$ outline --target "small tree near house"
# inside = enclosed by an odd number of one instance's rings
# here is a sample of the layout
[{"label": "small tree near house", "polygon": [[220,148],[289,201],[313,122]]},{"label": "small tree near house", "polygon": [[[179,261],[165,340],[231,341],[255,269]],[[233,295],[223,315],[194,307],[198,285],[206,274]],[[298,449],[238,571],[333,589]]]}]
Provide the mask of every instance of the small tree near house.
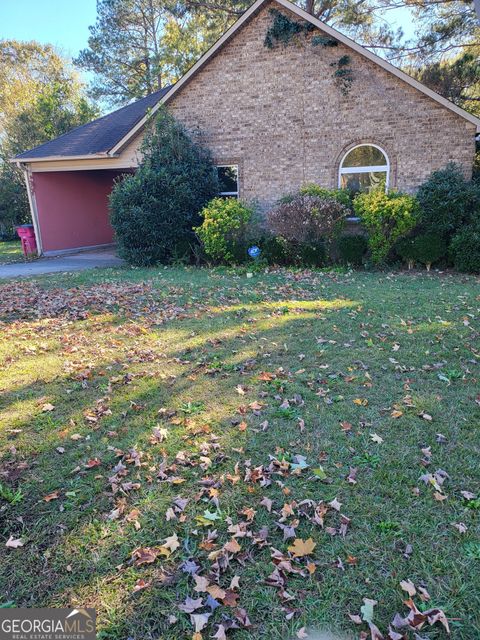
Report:
[{"label": "small tree near house", "polygon": [[110,197],[111,221],[115,231],[119,255],[133,265],[147,266],[159,263],[167,264],[191,252],[196,240],[193,228],[201,222],[199,213],[205,204],[218,193],[218,176],[208,151],[197,144],[192,140],[183,126],[176,122],[172,115],[161,108],[151,128],[145,136],[142,148],[143,158],[135,174],[126,176],[116,183]]}]

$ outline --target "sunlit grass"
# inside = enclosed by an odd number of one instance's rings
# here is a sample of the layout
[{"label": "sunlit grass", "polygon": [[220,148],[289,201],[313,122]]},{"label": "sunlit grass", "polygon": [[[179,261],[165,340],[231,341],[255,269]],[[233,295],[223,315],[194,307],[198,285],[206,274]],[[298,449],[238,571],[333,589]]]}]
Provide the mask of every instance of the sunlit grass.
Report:
[{"label": "sunlit grass", "polygon": [[[269,544],[241,565],[235,562],[222,581],[240,574],[240,605],[247,610],[254,627],[228,633],[234,640],[293,638],[301,626],[356,632],[346,613],[357,613],[365,597],[378,600],[375,622],[385,630],[405,597],[398,583],[407,578],[429,589],[433,605],[442,607],[451,619],[455,639],[468,640],[480,635],[478,573],[467,544],[478,544],[477,512],[467,507],[460,491],[480,492],[478,429],[478,282],[473,278],[357,273],[347,274],[277,272],[248,278],[234,272],[184,269],[118,270],[44,278],[42,287],[95,287],[97,283],[149,280],[160,300],[186,309],[185,318],[160,322],[147,310],[126,316],[121,307],[79,318],[64,316],[39,319],[3,318],[0,351],[0,480],[24,495],[15,506],[0,501],[0,603],[13,600],[19,606],[96,606],[101,638],[192,638],[192,623],[177,607],[187,595],[194,597],[191,578],[181,570],[181,562],[195,558],[207,573],[209,564],[199,545],[205,531],[196,517],[217,508],[200,490],[206,477],[218,482],[220,519],[214,523],[223,544],[228,538],[226,517],[236,524],[246,505],[256,509],[254,529],[269,528]],[[278,509],[287,501],[340,499],[352,524],[344,540],[302,520],[297,537],[316,539],[316,572],[311,576],[290,576],[287,585],[296,613],[288,620],[275,590],[262,582],[273,569],[268,548],[287,549],[275,516],[259,504],[266,494]],[[312,481],[311,472],[276,478],[268,488],[243,482],[245,461],[264,466],[280,450],[305,456],[312,468],[321,465],[329,482]],[[174,555],[137,568],[130,559],[135,547],[158,545],[176,531],[183,545]],[[116,463],[133,450],[142,454],[140,467],[127,462],[127,480],[140,486],[113,494],[109,480]],[[418,477],[437,468],[448,472],[444,501],[438,501]],[[172,464],[180,451],[193,458],[194,465],[177,463],[178,484],[158,481],[162,463]],[[178,495],[188,500],[183,519],[166,520],[166,513]],[[25,540],[23,548],[8,551],[2,543],[12,535]],[[151,444],[156,426],[169,433],[164,441]],[[350,467],[358,468],[357,485],[346,482]],[[432,462],[426,468],[421,460],[427,447],[431,448]],[[464,521],[469,530],[462,536],[451,524]],[[139,579],[152,583],[146,590],[133,592]],[[441,630],[427,631],[427,638],[444,639]],[[410,561],[402,555],[406,543],[414,548]],[[126,510],[116,519],[109,515],[122,503]],[[125,516],[137,509],[139,528]],[[223,606],[215,615],[217,621],[232,612]],[[173,613],[179,620],[172,626],[167,621]],[[59,497],[46,502],[45,497],[57,491]],[[170,585],[162,582],[165,573],[174,580]],[[214,624],[203,637],[214,635]],[[289,398],[290,408],[279,406]],[[99,465],[87,467],[97,457]]]},{"label": "sunlit grass", "polygon": [[4,264],[13,262],[22,261],[24,258],[22,250],[20,240],[15,240],[13,241],[0,241],[0,264]]}]

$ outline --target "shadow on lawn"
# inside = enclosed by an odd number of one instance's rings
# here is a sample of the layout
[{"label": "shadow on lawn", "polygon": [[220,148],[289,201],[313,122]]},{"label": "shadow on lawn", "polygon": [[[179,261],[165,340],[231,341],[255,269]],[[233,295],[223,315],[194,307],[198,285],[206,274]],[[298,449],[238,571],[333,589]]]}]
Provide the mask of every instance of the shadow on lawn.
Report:
[{"label": "shadow on lawn", "polygon": [[[187,594],[193,596],[191,579],[179,569],[180,562],[196,554],[193,516],[213,507],[210,502],[194,501],[202,475],[234,473],[235,463],[250,457],[254,465],[265,463],[276,445],[289,447],[300,438],[297,423],[276,417],[268,433],[256,432],[265,416],[248,416],[246,433],[230,423],[239,406],[258,398],[259,383],[251,379],[261,371],[283,363],[287,356],[284,341],[299,335],[337,338],[336,327],[360,329],[353,313],[359,302],[339,298],[332,300],[281,300],[263,303],[227,304],[203,310],[200,316],[154,326],[140,317],[132,319],[140,325],[145,321],[146,334],[138,333],[138,344],[156,353],[159,358],[142,362],[140,354],[125,352],[132,335],[125,331],[119,354],[96,364],[86,390],[67,373],[49,383],[37,382],[19,386],[4,396],[5,408],[48,391],[48,399],[57,411],[14,423],[25,432],[3,444],[30,450],[31,465],[22,482],[26,498],[18,505],[0,513],[0,530],[4,538],[24,536],[26,543],[22,549],[9,551],[0,546],[1,598],[26,606],[97,605],[103,638],[189,638],[193,632],[186,616],[180,616],[180,622],[170,629],[167,620]],[[192,435],[188,423],[174,425],[157,414],[161,406],[179,411],[188,401],[206,403],[206,410],[186,415],[195,425],[210,424],[228,457],[217,461],[211,470],[179,466],[178,475],[188,479],[183,485],[157,484],[158,464],[165,455],[171,464],[179,450],[196,451],[198,442],[208,438],[208,434]],[[294,634],[294,622],[288,623],[278,613],[278,601],[274,592],[261,584],[261,571],[271,570],[268,548],[239,570],[252,589],[242,595],[239,606],[257,606],[256,627],[250,632],[239,632],[236,637],[288,637]],[[128,480],[142,482],[141,488],[125,495],[129,509],[139,508],[142,527],[137,531],[132,523],[104,517],[115,507],[107,477],[118,460],[114,447],[125,452],[134,447],[145,452],[145,468],[129,466]],[[134,547],[157,545],[174,532],[189,543],[168,560],[146,568],[135,569],[130,560]],[[242,483],[222,490],[220,505],[236,520],[238,508],[252,503],[252,496]],[[327,560],[301,602],[317,610],[332,564]],[[176,495],[190,498],[187,523],[165,522],[165,512]],[[369,347],[360,342],[347,352],[337,352],[335,370],[364,357]],[[84,418],[84,411],[94,411],[97,399],[106,395],[113,415],[104,415],[93,428]],[[124,324],[133,321],[118,315],[101,324],[102,330],[112,329],[111,338],[118,339]],[[348,597],[359,603],[365,594],[365,582],[350,577]],[[148,439],[156,423],[169,428],[166,442],[152,446]],[[153,582],[148,590],[132,593],[138,578]],[[235,392],[235,384],[246,384],[252,389],[245,398]],[[302,434],[304,451],[320,432]],[[46,503],[43,496],[60,489],[60,499]],[[102,465],[86,470],[83,464],[98,456]],[[120,378],[109,391],[105,389],[108,378]],[[135,375],[128,385],[121,382],[126,372]],[[341,545],[335,540],[328,543],[332,554]],[[69,439],[76,432],[85,437],[77,443]],[[328,449],[328,435],[323,433],[320,445]],[[62,455],[54,451],[59,445],[67,449]],[[280,488],[276,488],[278,500],[284,499]],[[369,550],[371,539],[361,543]],[[426,438],[426,426],[422,425],[422,438]],[[344,419],[352,419],[344,408]],[[65,388],[75,388],[66,396]],[[375,512],[376,504],[366,506]],[[245,453],[234,452],[243,446]]]},{"label": "shadow on lawn", "polygon": [[[98,428],[89,426],[83,415],[86,410],[94,412],[100,389],[93,384],[81,391],[75,390],[66,398],[64,388],[79,385],[66,374],[48,385],[48,400],[58,409],[35,418],[35,436],[30,433],[31,421],[17,422],[14,427],[25,432],[4,444],[30,448],[30,466],[22,482],[25,498],[17,507],[9,507],[0,526],[3,536],[25,537],[26,546],[17,552],[0,550],[3,556],[2,597],[25,606],[80,604],[99,606],[106,633],[121,633],[124,626],[129,626],[125,618],[131,616],[140,624],[141,612],[148,613],[144,633],[167,632],[164,620],[159,620],[159,613],[168,616],[174,603],[185,597],[177,592],[185,591],[188,576],[178,573],[167,562],[162,564],[178,582],[173,589],[163,589],[159,578],[150,592],[132,595],[133,586],[141,573],[130,565],[130,554],[135,547],[155,545],[179,528],[175,523],[165,523],[165,513],[175,496],[186,492],[191,497],[198,489],[199,469],[185,471],[189,481],[180,487],[156,484],[154,471],[150,484],[140,472],[143,488],[126,496],[130,508],[138,508],[142,514],[142,528],[136,532],[131,524],[106,520],[105,516],[114,506],[107,479],[118,458],[114,451],[104,454],[109,445],[127,451],[133,447],[146,451],[152,465],[157,464],[165,452],[171,463],[179,449],[192,449],[193,442],[185,442],[188,432],[184,425],[169,427],[170,436],[165,445],[152,447],[147,440],[154,426],[159,422],[158,409],[162,406],[179,410],[183,402],[207,400],[208,411],[192,418],[197,423],[210,423],[209,413],[213,413],[213,432],[221,431],[222,449],[248,447],[248,436],[229,423],[242,399],[236,396],[227,404],[224,399],[234,394],[231,376],[244,373],[247,380],[262,368],[261,358],[252,369],[242,367],[252,356],[252,345],[261,357],[261,344],[278,345],[298,320],[314,324],[320,313],[337,313],[358,303],[344,300],[332,301],[290,301],[212,309],[214,327],[201,332],[206,319],[189,319],[182,348],[163,349],[162,363],[145,363],[146,368],[154,368],[157,377],[165,367],[178,375],[174,383],[142,375],[129,385],[115,384],[106,403],[114,415],[99,418]],[[45,382],[20,386],[3,396],[4,408],[45,394]],[[95,364],[95,371],[108,370],[110,379],[142,366],[127,359],[115,359]],[[204,352],[206,347],[215,351],[227,369],[206,377],[208,358]],[[237,454],[215,465],[214,473],[233,472],[234,464],[242,458]],[[102,459],[102,466],[72,474],[72,470],[97,456]],[[271,310],[272,316],[246,325],[252,313],[263,313]],[[79,445],[71,445],[70,437],[74,432],[89,437]],[[43,501],[44,496],[59,490],[61,500]],[[153,328],[160,337],[170,326]],[[111,602],[107,607],[102,601],[103,588]],[[121,326],[122,318],[112,318],[111,326]],[[287,428],[282,435],[286,439],[297,430]],[[266,453],[258,452],[258,463],[266,462]],[[107,438],[107,431],[117,431],[118,437]],[[239,488],[238,502],[248,498]],[[56,452],[58,446],[66,448],[64,455]],[[137,480],[132,469],[128,479]],[[187,560],[190,554],[184,549],[182,556]],[[80,603],[79,596],[83,591],[86,599]],[[92,595],[92,585],[101,592]],[[112,572],[112,567],[123,565],[120,570]],[[121,581],[121,589],[111,587]],[[118,610],[125,612],[119,617],[114,613]],[[220,335],[220,343],[212,346]],[[76,494],[67,499],[65,493]]]}]

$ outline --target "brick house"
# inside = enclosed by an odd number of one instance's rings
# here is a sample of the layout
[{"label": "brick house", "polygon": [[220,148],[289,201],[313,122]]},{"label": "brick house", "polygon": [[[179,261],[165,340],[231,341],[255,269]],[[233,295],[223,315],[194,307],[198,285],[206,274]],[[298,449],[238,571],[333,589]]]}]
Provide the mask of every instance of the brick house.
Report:
[{"label": "brick house", "polygon": [[[149,118],[162,103],[209,147],[219,168],[225,194],[256,200],[265,207],[307,181],[331,188],[341,186],[357,190],[384,182],[388,188],[412,191],[434,171],[453,161],[463,167],[466,175],[470,175],[479,120],[330,27],[285,0],[257,0],[224,35],[175,85],[160,91],[14,158],[24,168],[39,249],[46,254],[79,248],[105,245],[114,241],[106,202],[115,178],[139,165],[142,135]],[[265,46],[266,36],[277,10],[306,27],[303,35],[287,45]]]}]

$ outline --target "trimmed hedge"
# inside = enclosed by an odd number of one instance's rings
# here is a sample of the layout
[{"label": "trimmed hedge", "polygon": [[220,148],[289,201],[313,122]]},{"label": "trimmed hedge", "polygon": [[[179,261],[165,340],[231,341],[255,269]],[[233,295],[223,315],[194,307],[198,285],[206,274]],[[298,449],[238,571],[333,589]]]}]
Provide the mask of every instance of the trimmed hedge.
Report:
[{"label": "trimmed hedge", "polygon": [[475,224],[469,225],[458,231],[451,241],[450,250],[450,254],[455,267],[460,271],[472,273],[480,273],[480,221]]},{"label": "trimmed hedge", "polygon": [[433,232],[428,232],[417,236],[403,239],[395,246],[397,253],[407,262],[409,269],[417,262],[426,266],[427,270],[430,270],[431,266],[443,258],[447,256],[447,244],[444,237],[441,234]]}]

